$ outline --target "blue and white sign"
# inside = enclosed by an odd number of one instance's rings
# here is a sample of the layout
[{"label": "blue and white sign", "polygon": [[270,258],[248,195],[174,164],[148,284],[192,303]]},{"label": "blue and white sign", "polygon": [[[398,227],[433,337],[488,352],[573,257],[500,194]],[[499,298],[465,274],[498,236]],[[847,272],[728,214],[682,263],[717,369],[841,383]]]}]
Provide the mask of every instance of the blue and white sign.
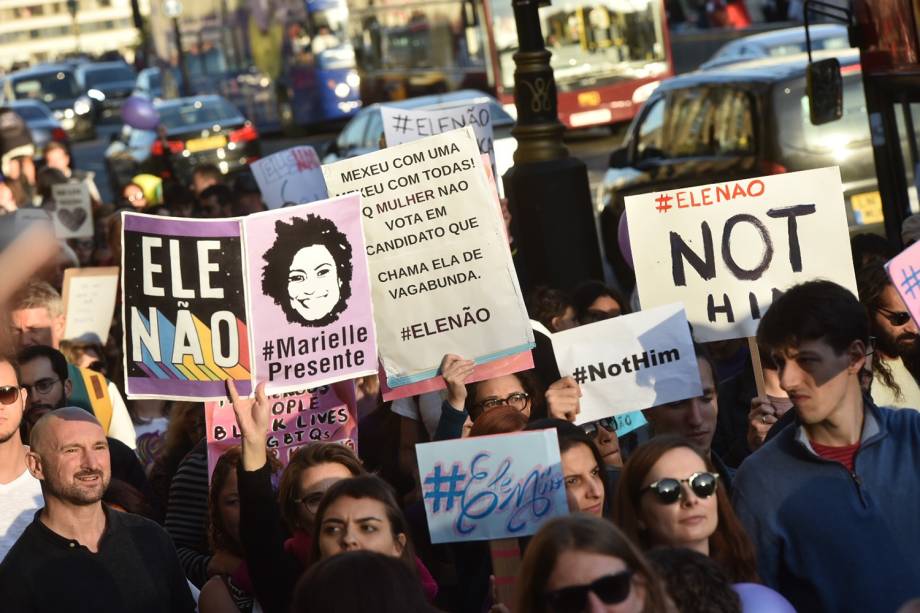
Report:
[{"label": "blue and white sign", "polygon": [[432,543],[502,539],[534,534],[548,519],[569,514],[557,437],[555,429],[501,435],[476,437],[416,445],[416,449],[422,485],[422,491]]}]

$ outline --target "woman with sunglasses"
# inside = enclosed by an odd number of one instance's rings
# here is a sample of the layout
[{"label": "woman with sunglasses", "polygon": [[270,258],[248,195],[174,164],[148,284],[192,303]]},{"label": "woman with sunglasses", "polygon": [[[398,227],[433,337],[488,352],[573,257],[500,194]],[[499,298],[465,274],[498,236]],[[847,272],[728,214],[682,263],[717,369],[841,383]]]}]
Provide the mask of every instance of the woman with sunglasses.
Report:
[{"label": "woman with sunglasses", "polygon": [[589,611],[611,613],[665,613],[673,610],[665,594],[660,580],[643,556],[621,531],[607,521],[582,514],[577,514],[553,520],[544,525],[527,546],[518,581],[515,611],[531,613],[580,613]]},{"label": "woman with sunglasses", "polygon": [[710,461],[690,442],[680,437],[659,436],[638,447],[630,456],[621,474],[615,499],[614,520],[624,532],[644,549],[660,545],[690,548],[711,557],[721,564],[733,582],[757,582],[757,576],[753,546],[734,513],[729,500]]}]

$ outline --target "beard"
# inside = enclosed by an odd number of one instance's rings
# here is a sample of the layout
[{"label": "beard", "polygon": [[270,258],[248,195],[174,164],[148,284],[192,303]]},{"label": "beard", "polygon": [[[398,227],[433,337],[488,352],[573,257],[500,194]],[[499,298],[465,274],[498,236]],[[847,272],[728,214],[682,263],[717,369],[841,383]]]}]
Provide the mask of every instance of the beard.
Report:
[{"label": "beard", "polygon": [[[46,493],[71,504],[83,506],[94,504],[100,501],[108,487],[110,480],[102,471],[85,470],[74,474],[72,483],[62,484],[46,478],[44,482]],[[93,485],[81,485],[78,479],[89,476],[98,476],[99,480]]]},{"label": "beard", "polygon": [[886,355],[899,357],[911,361],[917,361],[920,356],[920,336],[913,333],[904,333],[892,338],[892,337],[881,332],[876,338],[877,348]]}]

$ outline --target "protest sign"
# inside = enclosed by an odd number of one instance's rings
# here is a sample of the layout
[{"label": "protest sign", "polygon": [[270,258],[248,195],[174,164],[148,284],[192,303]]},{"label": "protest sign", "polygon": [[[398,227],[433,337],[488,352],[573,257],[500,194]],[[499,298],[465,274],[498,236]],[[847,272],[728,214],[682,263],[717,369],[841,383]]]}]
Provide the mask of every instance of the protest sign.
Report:
[{"label": "protest sign", "polygon": [[642,411],[635,411],[614,416],[613,417],[616,423],[616,433],[618,437],[622,437],[644,426],[647,422]]},{"label": "protest sign", "polygon": [[[272,453],[286,467],[292,453],[299,448],[317,442],[338,442],[349,447],[357,453],[357,418],[354,381],[347,381],[314,389],[269,396],[272,419],[266,443]],[[228,401],[206,402],[205,409],[209,481],[218,459],[226,450],[241,443],[241,436],[232,406]]]},{"label": "protest sign", "polygon": [[904,303],[915,322],[920,322],[920,242],[916,242],[886,264],[886,269],[894,287]]},{"label": "protest sign", "polygon": [[55,234],[59,239],[80,238],[92,238],[94,233],[91,200],[88,185],[84,182],[68,182],[56,184],[51,187],[53,204],[49,207],[55,229]]},{"label": "protest sign", "polygon": [[502,221],[486,179],[473,130],[468,127],[322,167],[330,194],[360,192],[380,356],[391,388],[435,377],[446,348],[480,364],[533,347],[533,336],[511,258]]},{"label": "protest sign", "polygon": [[561,376],[572,376],[581,388],[580,413],[575,417],[578,424],[701,395],[702,391],[697,363],[687,320],[682,305],[674,304],[645,310],[585,325],[553,334],[551,340]]},{"label": "protest sign", "polygon": [[226,398],[225,380],[233,379],[240,394],[251,394],[251,363],[248,338],[249,326],[244,297],[244,274],[240,225],[236,220],[194,220],[125,213],[123,218],[122,267],[125,378],[127,395],[133,398],[213,399]]},{"label": "protest sign", "polygon": [[472,125],[480,152],[489,156],[490,164],[494,170],[495,160],[492,121],[489,101],[477,103],[456,105],[450,104],[438,105],[416,109],[405,109],[384,105],[380,107],[384,128],[385,139],[388,147],[408,143],[422,138],[439,134]]},{"label": "protest sign", "polygon": [[292,391],[303,388],[305,380],[314,386],[377,373],[376,338],[361,220],[359,195],[352,194],[307,205],[249,215],[242,221],[249,269],[248,292],[250,311],[255,322],[252,333],[257,379],[267,381],[268,392]]},{"label": "protest sign", "polygon": [[500,435],[475,437],[416,445],[423,499],[432,543],[497,539],[532,535],[545,522],[552,518],[568,514],[563,474],[556,430],[546,430]]},{"label": "protest sign", "polygon": [[260,159],[250,165],[261,192],[263,200],[269,209],[276,209],[288,204],[297,204],[313,202],[327,198],[325,185],[320,167],[320,161],[314,149],[309,146],[296,146]]},{"label": "protest sign", "polygon": [[684,304],[697,341],[705,342],[755,336],[758,321],[777,295],[793,285],[820,278],[832,281],[856,292],[845,206],[839,171],[834,167],[740,180],[627,197],[625,203],[640,301],[644,308],[679,302]]},{"label": "protest sign", "polygon": [[69,268],[64,271],[63,292],[63,300],[65,312],[65,326],[63,338],[69,340],[78,339],[98,342],[104,345],[107,341],[115,309],[118,286],[119,267],[109,267]]}]

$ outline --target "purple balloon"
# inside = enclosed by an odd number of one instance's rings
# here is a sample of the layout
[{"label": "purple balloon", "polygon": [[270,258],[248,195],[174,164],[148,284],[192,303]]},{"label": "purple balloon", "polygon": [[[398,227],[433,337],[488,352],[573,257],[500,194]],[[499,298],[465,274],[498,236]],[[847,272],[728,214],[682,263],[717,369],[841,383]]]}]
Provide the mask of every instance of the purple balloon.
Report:
[{"label": "purple balloon", "polygon": [[618,243],[622,256],[630,268],[634,269],[631,247],[626,216],[626,212],[624,210],[619,219],[618,226]]},{"label": "purple balloon", "polygon": [[743,613],[796,613],[795,608],[779,593],[765,586],[752,583],[735,583],[732,588],[739,594],[741,600]]},{"label": "purple balloon", "polygon": [[137,129],[144,130],[155,130],[159,122],[159,115],[152,102],[148,99],[137,96],[130,96],[123,104],[121,108],[121,115],[125,124]]}]

